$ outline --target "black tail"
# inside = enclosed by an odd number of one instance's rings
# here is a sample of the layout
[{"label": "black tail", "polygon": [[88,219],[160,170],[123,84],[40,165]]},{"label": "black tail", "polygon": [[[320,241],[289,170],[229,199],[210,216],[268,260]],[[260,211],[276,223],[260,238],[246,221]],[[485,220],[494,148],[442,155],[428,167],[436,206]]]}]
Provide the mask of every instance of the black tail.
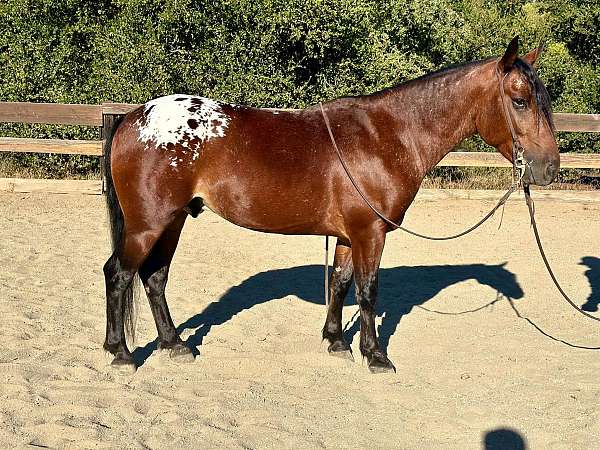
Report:
[{"label": "black tail", "polygon": [[[111,259],[115,258],[121,248],[124,226],[124,217],[113,182],[111,168],[111,158],[112,142],[114,134],[124,116],[118,116],[114,121],[112,126],[105,127],[104,134],[106,142],[104,149],[104,176],[105,196],[109,221],[111,238],[111,242],[113,253]],[[139,284],[139,276],[135,275],[132,282],[124,294],[123,303],[125,332],[132,344],[135,342],[135,317],[136,301]]]}]

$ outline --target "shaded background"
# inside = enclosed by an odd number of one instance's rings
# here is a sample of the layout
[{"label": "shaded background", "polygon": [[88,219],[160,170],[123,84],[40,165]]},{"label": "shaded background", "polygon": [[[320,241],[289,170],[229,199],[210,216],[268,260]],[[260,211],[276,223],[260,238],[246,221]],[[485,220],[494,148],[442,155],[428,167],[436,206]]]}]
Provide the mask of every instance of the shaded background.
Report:
[{"label": "shaded background", "polygon": [[[253,106],[300,107],[340,96],[370,93],[452,64],[500,54],[514,34],[520,34],[523,52],[534,48],[541,40],[547,45],[538,71],[549,89],[556,112],[600,113],[600,6],[599,2],[554,0],[530,1],[440,0],[429,1],[307,0],[216,1],[212,0],[10,0],[0,3],[0,101],[95,103],[106,101],[141,103],[155,97],[176,92],[195,94]],[[1,155],[21,165],[36,165],[57,176],[97,170],[97,158],[51,155]],[[97,138],[98,130],[93,128],[1,124],[0,135],[24,137]],[[600,134],[564,133],[559,136],[559,146],[569,151],[600,152]],[[474,138],[460,147],[481,150],[486,146]]]}]

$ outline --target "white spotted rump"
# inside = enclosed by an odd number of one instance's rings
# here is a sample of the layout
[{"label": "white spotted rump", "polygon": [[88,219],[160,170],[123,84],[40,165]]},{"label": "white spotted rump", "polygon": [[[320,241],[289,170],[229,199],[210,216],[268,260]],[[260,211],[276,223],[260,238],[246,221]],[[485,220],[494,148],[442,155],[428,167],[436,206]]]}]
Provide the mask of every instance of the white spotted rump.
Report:
[{"label": "white spotted rump", "polygon": [[[145,104],[143,116],[137,121],[139,133],[138,139],[146,144],[146,150],[151,142],[156,149],[175,150],[175,145],[180,145],[191,153],[190,163],[199,156],[201,144],[213,138],[224,136],[230,119],[223,111],[221,103],[207,98],[176,94],[155,99]],[[181,160],[174,155],[170,158],[172,166],[176,166]]]}]

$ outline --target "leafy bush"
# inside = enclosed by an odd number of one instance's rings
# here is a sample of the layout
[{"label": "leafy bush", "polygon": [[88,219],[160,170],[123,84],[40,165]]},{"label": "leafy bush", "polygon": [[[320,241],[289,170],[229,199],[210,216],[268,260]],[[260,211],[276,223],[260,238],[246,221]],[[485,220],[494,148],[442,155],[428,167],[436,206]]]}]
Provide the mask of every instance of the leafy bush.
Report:
[{"label": "leafy bush", "polygon": [[[547,44],[538,72],[547,85],[557,111],[600,113],[600,3],[580,0],[501,1],[497,0],[413,0],[406,2],[381,2],[373,0],[49,0],[4,0],[0,5],[0,101],[38,101],[71,103],[144,102],[154,97],[177,92],[196,94],[256,106],[301,107],[338,96],[373,92],[450,64],[501,54],[512,35],[520,34],[524,51],[535,47],[541,39]],[[4,124],[0,126],[1,135],[70,138],[98,138],[97,130],[71,127],[41,126],[31,127]],[[69,173],[79,174],[98,169],[94,159],[54,157],[37,155],[12,155],[16,164],[57,168],[56,175],[66,175],[57,165],[67,164]],[[599,134],[560,134],[560,147],[568,151],[600,152]],[[477,139],[464,145],[475,150],[486,147]]]}]

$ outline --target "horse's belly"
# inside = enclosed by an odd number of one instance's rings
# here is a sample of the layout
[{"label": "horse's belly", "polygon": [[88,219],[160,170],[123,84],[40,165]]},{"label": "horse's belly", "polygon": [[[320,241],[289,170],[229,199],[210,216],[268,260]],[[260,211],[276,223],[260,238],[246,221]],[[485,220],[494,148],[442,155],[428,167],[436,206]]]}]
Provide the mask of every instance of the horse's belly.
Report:
[{"label": "horse's belly", "polygon": [[210,210],[227,220],[241,227],[265,232],[291,234],[309,234],[318,233],[322,225],[322,207],[319,200],[310,195],[304,195],[294,192],[286,194],[280,189],[262,189],[258,191],[254,189],[247,189],[225,188],[221,187],[196,194]]}]

